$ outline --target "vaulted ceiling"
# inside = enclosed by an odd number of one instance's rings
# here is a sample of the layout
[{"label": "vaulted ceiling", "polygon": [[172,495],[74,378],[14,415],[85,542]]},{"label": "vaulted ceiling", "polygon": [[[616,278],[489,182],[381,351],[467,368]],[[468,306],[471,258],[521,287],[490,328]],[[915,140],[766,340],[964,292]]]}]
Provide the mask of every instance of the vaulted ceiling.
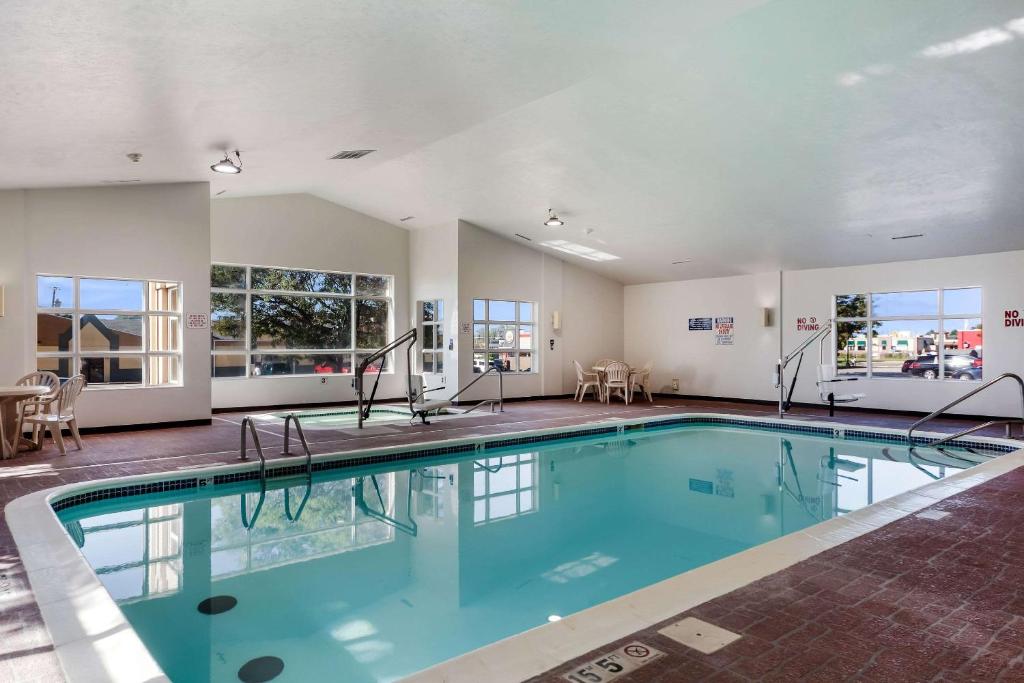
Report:
[{"label": "vaulted ceiling", "polygon": [[[7,0],[0,37],[0,188],[211,180],[213,193],[233,196],[306,191],[412,230],[464,219],[514,239],[563,239],[622,257],[599,264],[566,256],[627,283],[1024,249],[1024,6],[1018,1],[893,0],[562,0],[301,1],[288,3],[181,0],[166,2]],[[244,173],[222,177],[207,168],[227,149],[242,149]],[[328,158],[346,148],[378,150],[360,160],[336,161]],[[541,225],[550,206],[567,221],[561,229]],[[131,151],[144,154],[137,165],[125,157]]]}]

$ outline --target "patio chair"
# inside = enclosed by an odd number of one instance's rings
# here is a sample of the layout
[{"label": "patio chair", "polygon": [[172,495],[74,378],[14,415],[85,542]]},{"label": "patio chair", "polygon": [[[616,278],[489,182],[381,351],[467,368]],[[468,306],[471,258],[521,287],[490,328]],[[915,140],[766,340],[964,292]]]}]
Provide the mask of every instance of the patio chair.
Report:
[{"label": "patio chair", "polygon": [[[36,371],[22,377],[15,382],[16,386],[41,386],[49,389],[48,393],[23,401],[20,405],[18,415],[18,425],[15,433],[22,436],[22,421],[26,416],[36,414],[41,405],[51,400],[59,389],[60,385],[60,379],[55,373],[47,371]],[[32,440],[35,441],[37,426],[33,430]]]},{"label": "patio chair", "polygon": [[605,368],[604,389],[606,403],[610,401],[613,391],[623,398],[624,402],[628,405],[630,401],[629,381],[630,369],[626,363],[619,361],[614,361]]},{"label": "patio chair", "polygon": [[61,430],[63,424],[67,425],[79,450],[83,449],[83,444],[78,430],[75,409],[75,404],[85,385],[86,381],[84,375],[79,374],[72,377],[64,383],[48,401],[40,401],[35,413],[22,417],[22,422],[33,426],[33,436],[39,430],[39,440],[35,442],[37,446],[41,445],[44,430],[48,430],[62,455],[66,455],[66,450]]},{"label": "patio chair", "polygon": [[603,393],[599,375],[595,372],[586,372],[578,361],[573,360],[577,376],[577,385],[574,400],[582,402],[588,389],[593,389],[596,399],[603,402]]},{"label": "patio chair", "polygon": [[653,396],[650,387],[653,365],[653,361],[649,361],[640,369],[633,369],[630,373],[629,381],[630,385],[629,392],[631,396],[639,389],[641,393],[649,402],[653,402]]}]

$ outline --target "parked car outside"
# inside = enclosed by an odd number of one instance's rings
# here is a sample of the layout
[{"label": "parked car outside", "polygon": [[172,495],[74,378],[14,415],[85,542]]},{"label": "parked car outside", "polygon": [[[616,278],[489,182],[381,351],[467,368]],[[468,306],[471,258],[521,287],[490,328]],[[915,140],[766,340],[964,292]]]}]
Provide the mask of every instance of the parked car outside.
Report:
[{"label": "parked car outside", "polygon": [[[961,354],[946,354],[944,361],[945,377],[963,380],[981,379],[983,359],[970,355]],[[909,363],[905,372],[928,379],[936,379],[939,375],[939,363],[937,354],[929,354],[920,356]]]}]

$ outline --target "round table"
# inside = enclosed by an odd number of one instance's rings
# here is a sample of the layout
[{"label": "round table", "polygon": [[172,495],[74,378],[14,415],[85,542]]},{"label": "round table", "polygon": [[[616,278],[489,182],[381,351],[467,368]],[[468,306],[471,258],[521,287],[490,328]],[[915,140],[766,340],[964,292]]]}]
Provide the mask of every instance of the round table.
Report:
[{"label": "round table", "polygon": [[0,386],[0,458],[7,459],[13,457],[16,452],[21,441],[21,435],[17,433],[18,404],[27,399],[50,393],[50,388],[42,386]]}]

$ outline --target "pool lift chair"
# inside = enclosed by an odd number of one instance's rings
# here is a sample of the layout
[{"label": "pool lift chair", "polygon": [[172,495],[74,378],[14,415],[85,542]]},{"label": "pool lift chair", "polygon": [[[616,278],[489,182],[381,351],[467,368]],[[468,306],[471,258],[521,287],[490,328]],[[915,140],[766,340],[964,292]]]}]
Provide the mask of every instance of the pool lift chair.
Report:
[{"label": "pool lift chair", "polygon": [[[774,386],[779,390],[778,417],[782,420],[791,407],[793,395],[806,348],[816,341],[819,341],[819,363],[817,371],[817,385],[820,399],[829,405],[829,416],[834,418],[835,404],[840,403],[851,403],[866,397],[864,393],[839,394],[835,393],[834,385],[841,382],[858,381],[857,377],[839,377],[835,365],[825,361],[825,343],[832,333],[832,318],[824,322],[821,328],[798,345],[796,349],[777,361],[774,373]],[[798,361],[787,391],[785,379],[785,370],[793,360]]]}]

